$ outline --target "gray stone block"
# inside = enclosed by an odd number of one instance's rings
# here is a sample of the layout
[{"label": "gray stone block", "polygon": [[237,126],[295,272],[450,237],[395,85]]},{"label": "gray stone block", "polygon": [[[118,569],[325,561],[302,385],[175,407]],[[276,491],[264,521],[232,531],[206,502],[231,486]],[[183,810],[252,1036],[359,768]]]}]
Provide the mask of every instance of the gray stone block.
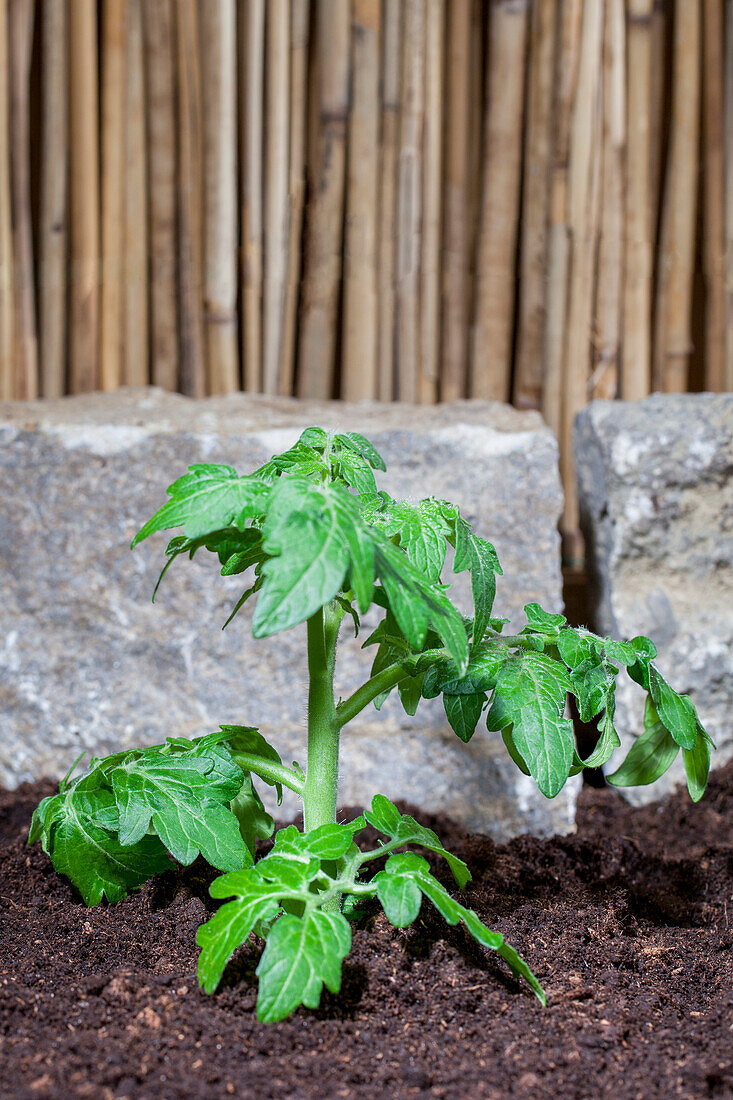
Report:
[{"label": "gray stone block", "polygon": [[[689,693],[717,747],[712,766],[720,765],[733,755],[733,728],[730,717],[733,706],[733,395],[656,395],[637,403],[596,401],[580,413],[576,421],[575,448],[581,506],[597,596],[597,628],[622,638],[645,633],[658,644],[660,669],[678,691]],[[617,719],[625,750],[641,729],[642,695],[640,688],[620,685]],[[652,786],[625,792],[635,802],[657,798],[684,777],[680,759],[664,778]]]},{"label": "gray stone block", "polygon": [[[222,634],[220,627],[242,588],[239,578],[220,579],[210,555],[174,564],[153,607],[150,598],[167,539],[161,534],[130,553],[128,544],[138,527],[163,501],[165,487],[193,461],[228,462],[244,473],[295,441],[303,427],[313,423],[365,432],[384,454],[388,467],[383,486],[402,497],[442,496],[456,501],[482,534],[494,540],[505,568],[496,606],[516,620],[524,602],[537,598],[553,611],[561,607],[561,581],[556,524],[561,504],[555,440],[536,415],[476,401],[425,410],[402,406],[316,404],[241,395],[198,402],[152,389],[0,407],[0,686],[0,781],[8,786],[32,777],[62,774],[82,748],[98,754],[172,735],[197,736],[224,723],[257,724],[287,760],[304,758],[305,685],[305,627],[260,642],[251,639],[249,605]],[[464,748],[449,730],[439,700],[425,703],[411,720],[391,698],[381,712],[366,712],[344,732],[342,802],[360,803],[377,790],[418,804],[428,811],[446,811],[470,826],[502,837],[526,830],[542,833],[572,828],[577,781],[550,803],[510,763],[498,737],[483,730]],[[346,695],[368,672],[370,653],[362,653],[344,625],[337,685]],[[296,810],[294,798],[282,808],[286,815]]]}]

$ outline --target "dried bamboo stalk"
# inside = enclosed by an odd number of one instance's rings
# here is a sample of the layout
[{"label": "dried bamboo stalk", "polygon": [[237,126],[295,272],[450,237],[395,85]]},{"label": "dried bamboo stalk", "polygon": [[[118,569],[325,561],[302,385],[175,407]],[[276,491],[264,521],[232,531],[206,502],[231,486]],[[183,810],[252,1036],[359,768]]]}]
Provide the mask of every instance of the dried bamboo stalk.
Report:
[{"label": "dried bamboo stalk", "polygon": [[733,388],[733,65],[731,61],[733,54],[733,0],[726,0],[725,9],[725,135],[724,143],[725,167],[725,389],[730,393]]},{"label": "dried bamboo stalk", "polygon": [[126,26],[127,91],[126,98],[124,248],[124,278],[125,284],[123,326],[123,381],[125,385],[140,386],[147,385],[149,354],[147,163],[145,103],[145,59],[143,29],[142,0],[128,0]]},{"label": "dried bamboo stalk", "polygon": [[10,155],[11,146],[10,129],[10,98],[8,52],[9,0],[0,0],[0,400],[8,400],[14,396],[14,297],[11,198]]},{"label": "dried bamboo stalk", "polygon": [[38,361],[35,304],[30,177],[30,88],[29,84],[34,22],[34,0],[11,0],[9,32],[10,52],[10,124],[12,148],[11,167],[13,242],[15,289],[15,396],[19,399],[34,399],[38,392]]},{"label": "dried bamboo stalk", "polygon": [[395,368],[395,327],[394,293],[397,158],[399,123],[401,68],[401,0],[385,0],[383,14],[382,66],[381,71],[381,125],[378,215],[378,321],[377,344],[378,372],[378,398],[383,401],[391,401],[394,394]]},{"label": "dried bamboo stalk", "polygon": [[266,118],[265,249],[263,299],[263,391],[274,395],[280,391],[280,372],[288,265],[288,229],[289,195],[288,157],[289,149],[289,108],[290,16],[288,0],[270,0],[267,10],[266,57]]},{"label": "dried bamboo stalk", "polygon": [[627,144],[626,167],[625,240],[626,266],[623,303],[623,346],[620,388],[624,400],[640,399],[649,393],[651,378],[651,336],[652,308],[653,228],[650,197],[652,193],[650,143],[653,130],[651,125],[652,43],[653,0],[629,0],[627,38],[628,71],[627,76]]},{"label": "dried bamboo stalk", "polygon": [[124,230],[123,214],[125,189],[124,183],[125,163],[126,39],[126,0],[104,0],[102,11],[101,70],[101,213],[102,221],[101,244],[102,248],[100,322],[100,380],[102,390],[114,390],[120,385],[122,377],[122,334],[124,265],[123,254]]},{"label": "dried bamboo stalk", "polygon": [[618,391],[621,342],[621,312],[624,272],[624,187],[626,124],[626,56],[624,0],[605,0],[602,87],[603,102],[601,208],[596,295],[595,346],[594,367],[590,383],[590,397],[614,399]]},{"label": "dried bamboo stalk", "polygon": [[203,397],[206,392],[206,366],[203,305],[203,201],[202,197],[203,185],[202,103],[198,9],[197,0],[178,0],[176,11],[177,90],[178,150],[178,280],[180,327],[180,390],[191,397]]},{"label": "dried bamboo stalk", "polygon": [[519,316],[513,392],[513,401],[518,408],[540,409],[542,393],[546,270],[552,119],[552,97],[555,49],[556,0],[536,0],[531,13],[526,125],[524,155],[524,184],[521,229]]},{"label": "dried bamboo stalk", "polygon": [[69,29],[70,238],[69,367],[70,389],[72,393],[95,390],[98,381],[99,297],[99,213],[97,51],[97,24],[95,0],[70,0],[68,7]]},{"label": "dried bamboo stalk", "polygon": [[687,388],[689,357],[691,350],[691,316],[697,201],[697,168],[699,131],[701,0],[688,0],[676,6],[672,66],[672,96],[670,132],[661,225],[654,348],[654,387],[669,392],[683,392]]},{"label": "dried bamboo stalk", "polygon": [[376,328],[377,324],[376,247],[377,192],[379,140],[379,64],[380,0],[353,0],[352,31],[352,87],[348,131],[348,163],[344,255],[344,306],[341,397],[350,401],[377,398]]},{"label": "dried bamboo stalk", "polygon": [[[719,0],[703,0],[703,64],[702,68],[703,122],[703,264],[706,293],[706,307],[705,386],[707,390],[719,392],[725,390],[725,324],[726,302],[724,240],[725,232],[723,139],[724,87],[724,65],[723,46],[724,40],[723,11]],[[727,61],[733,66],[733,55]]]},{"label": "dried bamboo stalk", "polygon": [[263,166],[263,150],[265,19],[265,0],[250,0],[243,4],[241,12],[244,23],[242,39],[243,101],[241,113],[241,142],[243,161],[241,203],[242,240],[243,244],[242,299],[243,309],[242,348],[244,388],[249,391],[260,391],[262,384],[262,349],[261,345],[262,313]]},{"label": "dried bamboo stalk", "polygon": [[591,354],[592,296],[588,290],[593,284],[599,217],[602,103],[603,0],[586,0],[583,11],[576,94],[572,116],[568,163],[568,196],[567,211],[571,242],[570,269],[560,445],[561,470],[565,501],[561,525],[565,559],[570,564],[582,563],[583,544],[580,532],[572,443],[574,416],[587,401]]},{"label": "dried bamboo stalk", "polygon": [[334,389],[337,309],[340,283],[345,179],[346,129],[348,112],[350,53],[349,48],[351,4],[346,0],[317,0],[317,48],[319,56],[318,102],[319,107],[318,152],[310,174],[311,187],[307,213],[306,259],[303,290],[303,309],[298,388],[301,397],[329,398]]},{"label": "dried bamboo stalk", "polygon": [[522,119],[528,2],[494,0],[489,9],[488,41],[487,45],[489,74],[485,112],[485,132],[482,174],[483,178],[476,283],[476,299],[472,346],[470,392],[472,397],[502,401],[509,400],[514,312],[515,260],[520,194]]},{"label": "dried bamboo stalk", "polygon": [[419,369],[418,400],[422,403],[435,403],[438,392],[440,349],[440,296],[442,212],[444,61],[444,40],[445,6],[444,0],[427,0],[425,39],[425,111],[423,135],[423,212],[421,242],[420,328],[421,350]]},{"label": "dried bamboo stalk", "polygon": [[[42,97],[43,106],[39,227],[39,345],[41,369],[41,395],[47,398],[60,397],[65,391],[66,343],[66,292],[68,121],[67,13],[66,0],[46,0],[41,8],[42,22],[42,51],[44,62]],[[4,71],[3,62],[0,57],[0,71]]]},{"label": "dried bamboo stalk", "polygon": [[546,320],[544,339],[544,375],[542,399],[542,415],[555,434],[560,437],[568,284],[569,244],[567,203],[568,197],[568,152],[570,136],[570,123],[577,79],[582,9],[582,0],[564,0],[561,12],[554,81],[555,90],[548,241]]},{"label": "dried bamboo stalk", "polygon": [[288,264],[282,342],[282,351],[279,380],[279,393],[286,396],[292,394],[295,368],[298,305],[302,251],[303,214],[306,188],[305,159],[308,79],[308,53],[310,0],[291,0],[290,53],[290,109],[288,244]]},{"label": "dried bamboo stalk", "polygon": [[465,289],[468,331],[466,353],[466,389],[470,391],[470,361],[472,345],[471,337],[476,297],[478,246],[478,230],[483,197],[483,141],[486,121],[485,104],[488,91],[488,61],[486,52],[489,4],[481,0],[471,0],[471,22],[469,56],[469,102],[468,135],[467,203],[465,215],[468,238],[468,250]]},{"label": "dried bamboo stalk", "polygon": [[[649,113],[648,132],[646,139],[649,161],[649,215],[652,234],[656,234],[659,216],[663,145],[667,111],[666,103],[667,45],[667,24],[669,13],[667,0],[629,0],[628,10],[629,36],[632,22],[639,21],[643,24],[650,19],[648,29],[644,32],[650,40],[649,45],[644,47],[650,51],[648,64],[649,68],[647,95],[649,99],[646,109]],[[631,79],[631,68],[629,64],[629,79]]]},{"label": "dried bamboo stalk", "polygon": [[236,122],[237,87],[236,64],[236,0],[200,0],[202,77],[204,132],[204,313],[206,353],[210,393],[218,394],[239,390],[239,373],[237,337],[237,157]]},{"label": "dried bamboo stalk", "polygon": [[148,106],[148,151],[150,242],[151,320],[151,374],[153,383],[170,391],[178,388],[178,349],[176,263],[176,187],[174,33],[171,0],[146,0],[143,6]]},{"label": "dried bamboo stalk", "polygon": [[398,157],[396,271],[397,369],[397,396],[400,401],[417,402],[420,355],[420,234],[422,218],[422,135],[424,111],[425,76],[424,68],[425,0],[405,0],[404,8],[400,145]]},{"label": "dried bamboo stalk", "polygon": [[442,372],[440,390],[441,400],[452,401],[465,396],[467,377],[467,304],[466,283],[469,253],[467,214],[470,186],[468,167],[468,153],[470,105],[471,0],[451,0],[448,6],[447,35],[447,57],[443,249],[444,253],[442,295]]}]

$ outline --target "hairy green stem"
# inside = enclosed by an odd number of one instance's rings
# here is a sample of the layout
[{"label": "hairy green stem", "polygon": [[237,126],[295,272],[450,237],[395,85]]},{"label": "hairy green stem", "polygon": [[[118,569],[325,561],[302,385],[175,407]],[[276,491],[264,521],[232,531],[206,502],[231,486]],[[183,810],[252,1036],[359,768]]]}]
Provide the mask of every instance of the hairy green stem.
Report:
[{"label": "hairy green stem", "polygon": [[337,718],[333,695],[333,681],[337,635],[342,615],[341,610],[326,606],[309,618],[307,624],[308,664],[309,675],[307,763],[306,778],[302,793],[305,831],[309,831],[327,823],[335,823],[338,786],[338,768],[340,723]]},{"label": "hairy green stem", "polygon": [[343,727],[365,708],[370,703],[382,693],[389,690],[411,674],[409,669],[403,662],[397,662],[378,673],[358,689],[349,697],[341,702],[336,708],[336,715],[339,727]]},{"label": "hairy green stem", "polygon": [[302,795],[304,785],[303,781],[295,771],[283,765],[279,765],[273,761],[266,760],[254,754],[237,752],[233,754],[235,761],[244,770],[254,773],[270,784],[282,784],[297,794]]}]

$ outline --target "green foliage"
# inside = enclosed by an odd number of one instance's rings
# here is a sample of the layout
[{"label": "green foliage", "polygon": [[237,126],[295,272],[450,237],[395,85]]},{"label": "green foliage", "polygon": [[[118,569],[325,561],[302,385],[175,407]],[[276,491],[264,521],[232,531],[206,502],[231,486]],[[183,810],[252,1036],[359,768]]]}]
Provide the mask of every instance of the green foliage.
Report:
[{"label": "green foliage", "polygon": [[[340,988],[342,961],[351,948],[351,930],[346,916],[333,907],[335,897],[360,900],[375,896],[395,927],[405,927],[416,919],[424,895],[451,925],[462,921],[472,936],[482,945],[500,953],[517,977],[523,977],[544,1004],[542,989],[522,958],[505,944],[501,935],[487,929],[476,914],[455,900],[431,873],[426,859],[414,853],[391,854],[395,849],[414,844],[438,853],[447,860],[461,888],[471,878],[464,863],[446,851],[435,834],[400,812],[387,798],[378,794],[363,817],[349,823],[324,825],[304,835],[291,826],[278,832],[272,850],[253,866],[224,875],[212,882],[211,893],[214,898],[230,898],[198,932],[197,940],[200,947],[199,980],[208,993],[217,987],[229,958],[255,932],[267,941],[257,968],[259,983],[257,1010],[259,1019],[270,1022],[282,1019],[300,1004],[313,1008],[318,1005],[323,985],[335,994]],[[367,822],[388,838],[386,843],[362,853],[353,840]],[[385,867],[369,880],[361,877],[364,866],[387,855]]]},{"label": "green foliage", "polygon": [[[83,776],[63,780],[58,794],[44,800],[34,814],[29,840],[39,840],[59,871],[70,878],[88,905],[119,900],[175,860],[189,865],[199,854],[224,874],[212,883],[211,895],[225,902],[198,931],[200,984],[210,993],[217,987],[229,959],[254,934],[266,940],[259,966],[258,1016],[265,1021],[280,1020],[300,1005],[317,1007],[324,987],[337,994],[351,941],[350,923],[364,902],[380,903],[388,919],[399,929],[415,921],[425,898],[451,926],[460,923],[479,944],[496,952],[544,1004],[544,993],[524,960],[434,877],[424,856],[403,849],[414,845],[445,860],[461,890],[471,878],[467,866],[444,848],[438,836],[378,794],[361,819],[336,824],[338,741],[342,727],[371,703],[378,707],[395,687],[406,713],[414,715],[422,699],[442,698],[447,721],[461,741],[468,742],[482,723],[502,740],[513,762],[551,798],[583,767],[604,767],[621,744],[614,725],[616,682],[622,668],[647,694],[643,732],[608,782],[621,786],[651,783],[666,771],[681,750],[691,798],[700,799],[707,783],[711,743],[688,696],[676,694],[654,663],[656,647],[645,637],[619,641],[569,626],[564,616],[528,603],[524,628],[512,635],[503,632],[508,620],[493,614],[500,563],[493,545],[474,532],[456,505],[440,499],[398,501],[378,488],[374,473],[386,467],[375,447],[359,433],[330,433],[312,426],[294,445],[245,477],[226,465],[194,465],[168,488],[168,499],[134,537],[133,546],[157,532],[183,528],[169,540],[155,593],[174,560],[204,551],[214,555],[222,576],[241,577],[244,586],[226,622],[252,597],[254,637],[269,636],[307,621],[310,686],[307,772],[286,765],[254,727],[229,725],[194,741],[170,737],[164,744],[92,760]],[[383,613],[363,646],[376,646],[370,677],[347,700],[335,701],[333,684],[337,637],[342,620],[350,615],[356,632],[371,606]],[[279,802],[285,785],[302,798],[310,831],[289,827],[278,831],[267,854],[257,860],[257,844],[269,841],[275,828],[254,782],[273,786]],[[583,722],[597,722],[598,744],[584,761],[577,755],[567,704],[572,697]],[[454,574],[469,573],[473,607],[467,616],[452,603],[445,575],[449,563]],[[361,852],[354,839],[368,824],[386,839],[375,848]],[[372,859],[387,860],[371,878]]]},{"label": "green foliage", "polygon": [[[164,745],[114,754],[101,760],[93,759],[85,775],[62,782],[60,792],[43,800],[33,815],[29,841],[40,840],[56,869],[72,881],[88,906],[97,904],[104,898],[114,903],[157,873],[171,866],[170,856],[187,866],[200,854],[215,868],[230,871],[253,862],[254,836],[270,836],[273,825],[253,787],[250,770],[236,762],[245,736],[257,732],[224,726],[219,732],[192,741],[181,738],[169,738]],[[262,767],[269,776],[269,762],[280,757],[269,747],[262,756],[259,739],[247,743],[260,750]],[[250,769],[259,767],[256,758],[246,758]]]}]

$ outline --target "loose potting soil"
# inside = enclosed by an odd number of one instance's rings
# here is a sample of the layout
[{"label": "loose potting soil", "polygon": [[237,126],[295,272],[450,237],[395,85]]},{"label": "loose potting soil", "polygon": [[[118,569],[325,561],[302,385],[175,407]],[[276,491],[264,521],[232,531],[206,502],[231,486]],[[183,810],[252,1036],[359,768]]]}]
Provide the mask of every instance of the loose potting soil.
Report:
[{"label": "loose potting soil", "polygon": [[[614,790],[584,790],[580,800],[577,835],[543,840],[527,836],[498,847],[485,837],[465,834],[449,820],[418,814],[470,867],[474,876],[462,899],[524,954],[547,990],[546,1010],[460,928],[448,928],[426,903],[414,928],[397,932],[376,912],[357,923],[339,997],[326,994],[316,1012],[301,1010],[280,1025],[260,1025],[255,1018],[257,943],[244,948],[233,958],[217,995],[203,995],[196,985],[196,928],[216,904],[207,895],[213,872],[199,861],[188,869],[174,868],[116,906],[87,909],[38,847],[25,844],[31,810],[52,787],[44,782],[0,794],[0,1095],[6,1100],[38,1098],[273,1098],[492,1098],[720,1098],[733,1096],[733,763],[715,773],[703,801],[694,807],[685,793],[641,809],[631,809]],[[448,885],[444,867],[430,857],[435,870]]]}]

